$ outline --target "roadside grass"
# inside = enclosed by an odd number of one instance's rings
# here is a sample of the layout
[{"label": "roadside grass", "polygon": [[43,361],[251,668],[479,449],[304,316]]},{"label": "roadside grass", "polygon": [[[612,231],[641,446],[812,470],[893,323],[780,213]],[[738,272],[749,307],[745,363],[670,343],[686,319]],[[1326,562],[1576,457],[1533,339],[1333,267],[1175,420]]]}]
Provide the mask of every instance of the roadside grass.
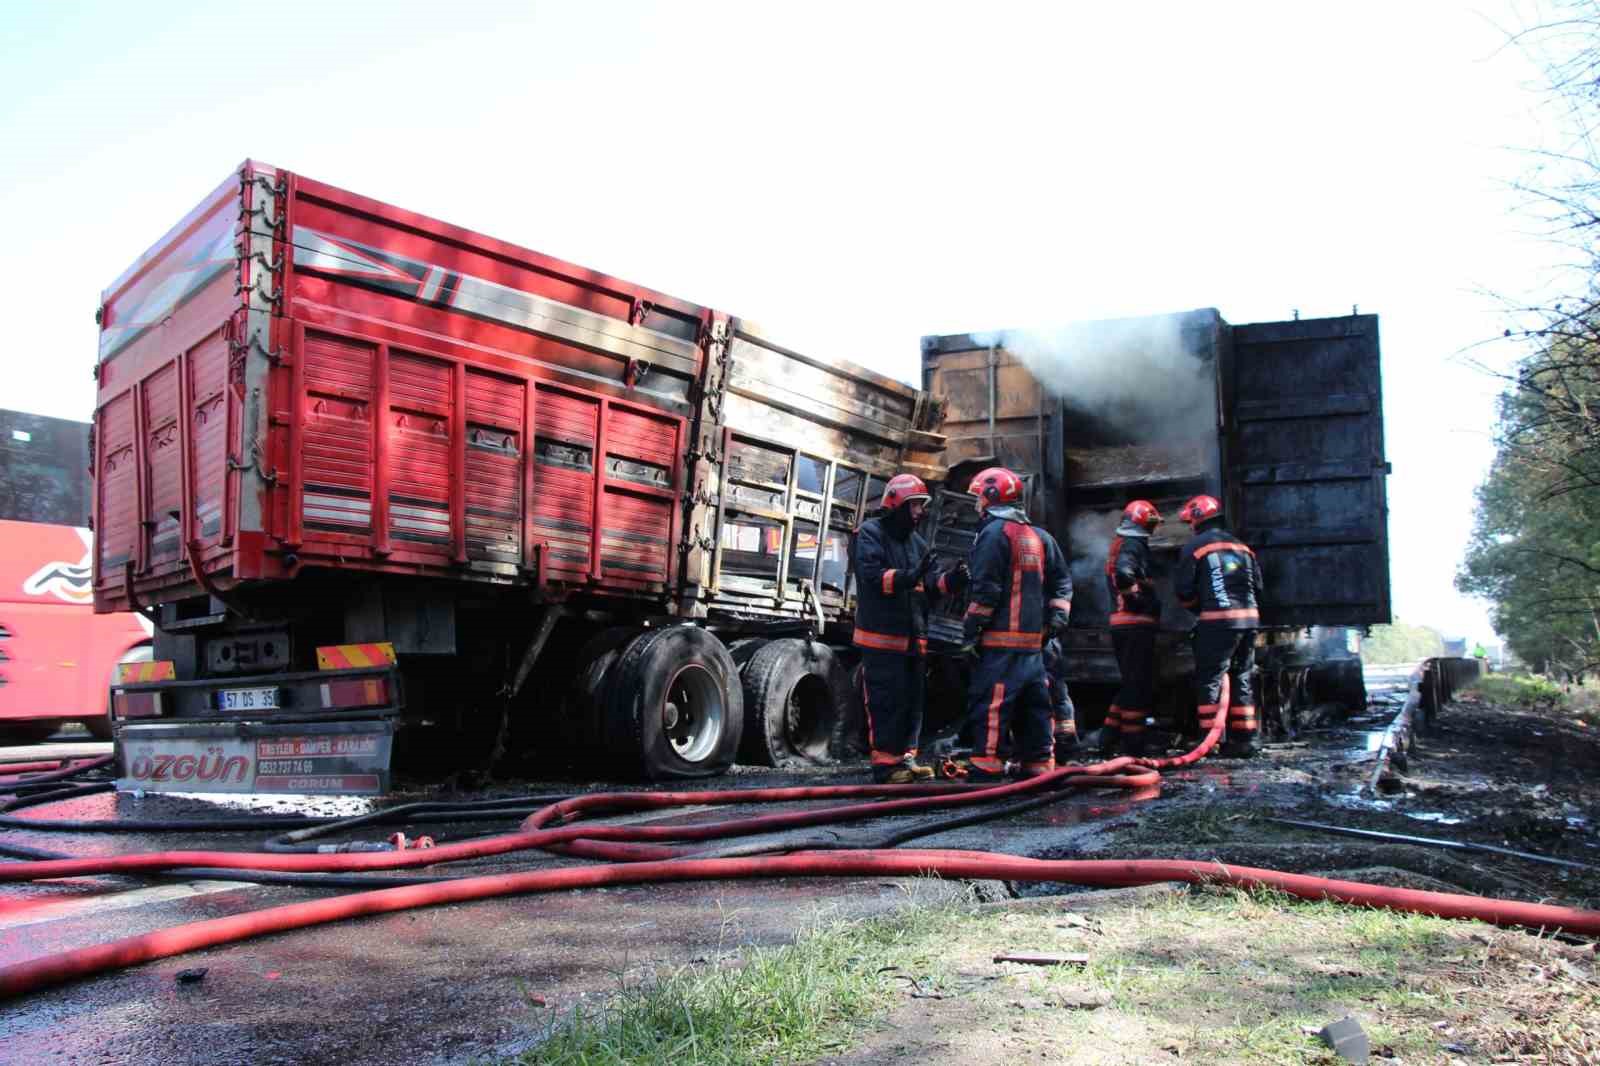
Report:
[{"label": "roadside grass", "polygon": [[1486,674],[1467,686],[1465,691],[1477,694],[1489,702],[1513,705],[1517,708],[1527,710],[1546,705],[1560,705],[1566,702],[1562,687],[1545,678],[1519,674]]},{"label": "roadside grass", "polygon": [[[1340,1061],[1308,1032],[1353,1012],[1373,1041],[1408,1063],[1450,1063],[1461,1053],[1533,1056],[1515,1061],[1600,1063],[1600,1045],[1590,1033],[1600,1010],[1592,953],[1488,926],[1290,899],[1282,894],[1215,888],[1077,905],[1065,896],[1056,910],[912,904],[895,916],[858,921],[814,922],[788,947],[743,949],[730,964],[681,967],[620,991],[607,1006],[552,1019],[547,1040],[519,1060],[524,1063],[596,1066],[666,1062],[720,1066],[813,1062],[824,1056],[888,1065],[902,1060],[894,1047],[875,1049],[873,1041],[900,1030],[893,1017],[915,1008],[917,1025],[939,1030],[943,1018],[964,1062],[977,1053],[971,1018],[987,1019],[1006,1039],[1003,1056],[1071,1062],[1113,1049],[1130,1061],[1168,1060],[1175,1054],[1192,1061],[1333,1063]],[[1087,954],[1087,966],[1030,967],[992,962],[1004,951]]]}]

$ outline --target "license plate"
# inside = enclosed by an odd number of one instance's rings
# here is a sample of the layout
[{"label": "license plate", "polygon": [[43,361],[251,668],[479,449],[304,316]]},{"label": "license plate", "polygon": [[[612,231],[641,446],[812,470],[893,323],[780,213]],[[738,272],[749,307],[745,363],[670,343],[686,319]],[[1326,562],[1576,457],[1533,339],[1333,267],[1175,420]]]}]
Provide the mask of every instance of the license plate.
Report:
[{"label": "license plate", "polygon": [[217,705],[221,711],[246,711],[279,708],[279,689],[275,686],[254,688],[228,689],[220,690],[216,693]]}]

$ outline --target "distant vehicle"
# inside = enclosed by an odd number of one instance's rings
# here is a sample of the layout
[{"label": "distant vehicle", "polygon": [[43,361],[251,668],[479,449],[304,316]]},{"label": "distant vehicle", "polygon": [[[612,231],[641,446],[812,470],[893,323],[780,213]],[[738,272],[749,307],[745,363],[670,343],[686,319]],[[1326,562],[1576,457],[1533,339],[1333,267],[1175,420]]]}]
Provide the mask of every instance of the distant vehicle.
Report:
[{"label": "distant vehicle", "polygon": [[66,722],[82,721],[96,737],[110,738],[107,699],[112,672],[120,662],[148,654],[149,631],[133,613],[94,614],[92,584],[92,534],[86,526],[88,491],[88,423],[0,410],[0,743],[27,743],[45,739]]}]

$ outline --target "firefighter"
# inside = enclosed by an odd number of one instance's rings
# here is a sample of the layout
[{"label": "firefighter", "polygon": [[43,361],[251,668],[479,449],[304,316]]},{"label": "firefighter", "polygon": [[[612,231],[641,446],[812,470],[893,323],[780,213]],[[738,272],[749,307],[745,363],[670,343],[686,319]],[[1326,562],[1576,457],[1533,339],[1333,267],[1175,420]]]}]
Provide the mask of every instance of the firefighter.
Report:
[{"label": "firefighter", "polygon": [[1179,603],[1197,614],[1198,622],[1194,632],[1195,678],[1200,729],[1208,732],[1220,716],[1226,714],[1226,732],[1220,755],[1227,758],[1250,758],[1259,753],[1259,729],[1252,687],[1255,633],[1260,624],[1258,611],[1262,590],[1261,570],[1253,551],[1222,526],[1221,506],[1213,496],[1199,495],[1185,503],[1178,517],[1190,524],[1193,534],[1181,551],[1174,584]]},{"label": "firefighter", "polygon": [[883,513],[861,524],[852,543],[852,562],[857,588],[853,643],[860,649],[870,757],[875,782],[901,784],[930,779],[934,771],[916,762],[924,705],[927,612],[930,600],[961,593],[966,583],[961,568],[935,575],[936,556],[916,531],[930,498],[925,482],[911,474],[898,474],[887,483],[881,502]]},{"label": "firefighter", "polygon": [[1070,610],[1072,586],[1069,568],[1058,544],[1048,532],[1032,525],[1020,504],[1023,488],[1019,476],[999,466],[980,471],[969,487],[983,521],[969,554],[970,598],[964,621],[964,644],[979,654],[969,689],[968,712],[961,739],[971,754],[956,770],[974,782],[1002,780],[1005,768],[999,746],[1009,731],[1022,776],[1033,776],[1054,769],[1052,705],[1040,651],[1045,640],[1065,630]]},{"label": "firefighter", "polygon": [[1119,753],[1136,757],[1144,755],[1146,722],[1152,710],[1154,690],[1155,646],[1161,607],[1155,594],[1149,540],[1163,519],[1153,502],[1137,499],[1127,505],[1109,549],[1105,571],[1113,608],[1110,618],[1112,641],[1121,679],[1117,695],[1108,712],[1102,736],[1102,754],[1109,756]]},{"label": "firefighter", "polygon": [[1045,642],[1043,650],[1043,661],[1051,700],[1055,757],[1058,763],[1068,761],[1078,750],[1080,743],[1077,727],[1075,707],[1066,683],[1066,658],[1061,638],[1054,636]]}]

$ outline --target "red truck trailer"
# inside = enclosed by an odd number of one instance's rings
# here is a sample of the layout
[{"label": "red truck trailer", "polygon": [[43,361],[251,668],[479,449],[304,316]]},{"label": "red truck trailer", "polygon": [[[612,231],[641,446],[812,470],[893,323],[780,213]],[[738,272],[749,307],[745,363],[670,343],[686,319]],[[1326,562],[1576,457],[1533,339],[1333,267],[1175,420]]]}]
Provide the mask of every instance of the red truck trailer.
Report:
[{"label": "red truck trailer", "polygon": [[846,565],[848,537],[893,474],[907,468],[937,479],[943,443],[928,394],[853,364],[785,349],[744,320],[256,162],[246,162],[107,289],[101,303],[94,442],[95,610],[139,610],[154,624],[154,666],[127,673],[112,698],[126,779],[141,788],[354,793],[384,790],[395,746],[421,762],[463,767],[522,750],[595,761],[608,776],[689,777],[718,772],[733,762],[826,758],[852,708],[842,660],[853,600]]},{"label": "red truck trailer", "polygon": [[0,411],[0,743],[30,743],[46,738],[66,722],[82,722],[97,736],[110,737],[106,688],[118,663],[147,655],[149,633],[132,613],[94,614],[90,578],[93,539],[88,527],[88,423],[11,411]]}]

